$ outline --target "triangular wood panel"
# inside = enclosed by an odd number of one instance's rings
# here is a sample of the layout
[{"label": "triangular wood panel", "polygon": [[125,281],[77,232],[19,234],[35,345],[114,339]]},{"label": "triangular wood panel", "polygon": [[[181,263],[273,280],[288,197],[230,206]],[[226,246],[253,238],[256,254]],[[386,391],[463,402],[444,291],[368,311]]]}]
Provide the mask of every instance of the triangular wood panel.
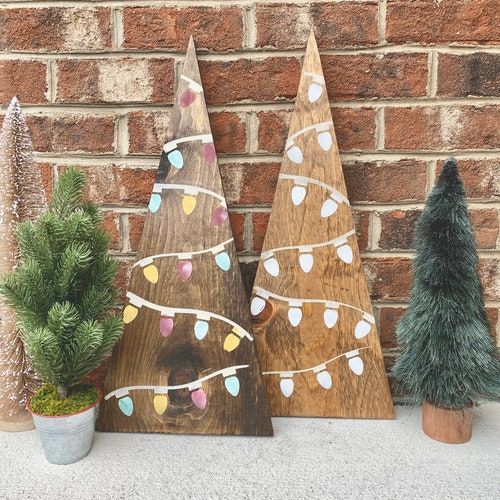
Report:
[{"label": "triangular wood panel", "polygon": [[321,63],[315,39],[311,32],[307,48],[298,92],[273,206],[256,278],[251,305],[256,339],[271,412],[275,416],[317,416],[363,418],[393,418],[393,408],[372,308],[359,254],[350,205],[348,200]]},{"label": "triangular wood panel", "polygon": [[127,295],[128,303],[124,309],[125,333],[112,359],[105,385],[105,397],[98,424],[98,430],[107,431],[249,435],[272,435],[272,426],[252,335],[248,305],[239,268],[199,73],[194,44],[191,38],[170,121],[169,135],[164,146],[143,232],[137,261],[134,266]]}]

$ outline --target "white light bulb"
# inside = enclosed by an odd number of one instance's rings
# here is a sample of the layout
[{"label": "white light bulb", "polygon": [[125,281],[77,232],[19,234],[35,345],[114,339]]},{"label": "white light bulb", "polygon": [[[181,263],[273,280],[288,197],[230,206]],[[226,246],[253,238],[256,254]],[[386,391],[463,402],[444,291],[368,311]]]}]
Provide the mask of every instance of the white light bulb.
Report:
[{"label": "white light bulb", "polygon": [[264,309],[266,305],[266,302],[260,297],[254,297],[252,300],[250,308],[252,316],[256,316],[261,313]]},{"label": "white light bulb", "polygon": [[348,360],[348,364],[351,370],[357,375],[362,375],[362,374],[364,370],[364,365],[363,360],[358,356],[354,356],[356,357],[353,357]]},{"label": "white light bulb", "polygon": [[288,318],[292,326],[296,327],[300,324],[302,317],[302,312],[301,308],[297,307],[290,307],[288,311]]},{"label": "white light bulb", "polygon": [[291,195],[292,201],[295,206],[296,206],[300,205],[303,201],[306,195],[306,188],[303,186],[297,186],[299,185],[292,187]]},{"label": "white light bulb", "polygon": [[324,151],[328,151],[331,147],[333,142],[332,137],[330,132],[326,131],[321,133],[318,136],[318,142],[320,146]]},{"label": "white light bulb", "polygon": [[366,336],[370,332],[371,328],[372,325],[362,318],[357,324],[355,328],[355,337],[356,339],[360,339]]},{"label": "white light bulb", "polygon": [[310,103],[313,103],[317,101],[322,94],[323,90],[323,86],[316,83],[312,83],[309,87],[308,92],[308,99]]},{"label": "white light bulb", "polygon": [[337,253],[340,259],[344,262],[348,264],[351,264],[353,260],[353,254],[352,249],[347,243],[337,248]]},{"label": "white light bulb", "polygon": [[325,309],[323,317],[324,317],[324,321],[327,328],[333,328],[337,322],[338,320],[338,310],[336,309]]},{"label": "white light bulb", "polygon": [[313,255],[308,253],[301,253],[299,256],[299,263],[301,268],[305,273],[309,273],[311,270],[313,266],[314,260]]},{"label": "white light bulb", "polygon": [[285,397],[289,398],[292,394],[294,390],[294,383],[292,379],[290,378],[282,378],[280,381],[280,385],[281,391]]},{"label": "white light bulb", "polygon": [[330,216],[334,214],[338,207],[338,205],[333,199],[329,198],[323,203],[321,210],[321,217],[325,218]]},{"label": "white light bulb", "polygon": [[293,146],[287,150],[287,155],[290,160],[295,163],[301,164],[303,161],[303,154],[300,148],[294,145],[295,146]]},{"label": "white light bulb", "polygon": [[333,381],[332,383],[332,378],[329,372],[325,370],[325,371],[318,372],[316,376],[317,380],[321,387],[325,389],[329,389],[332,387]]},{"label": "white light bulb", "polygon": [[273,257],[270,257],[264,261],[264,267],[267,272],[272,276],[275,277],[279,275],[279,264],[277,260]]}]

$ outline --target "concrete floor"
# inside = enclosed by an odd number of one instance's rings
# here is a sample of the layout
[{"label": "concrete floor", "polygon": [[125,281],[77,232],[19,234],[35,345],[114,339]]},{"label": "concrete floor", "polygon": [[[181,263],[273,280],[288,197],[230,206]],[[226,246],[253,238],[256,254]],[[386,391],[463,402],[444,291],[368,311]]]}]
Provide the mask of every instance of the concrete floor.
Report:
[{"label": "concrete floor", "polygon": [[275,438],[255,438],[97,433],[91,454],[81,462],[66,466],[52,466],[44,460],[35,431],[18,434],[0,433],[0,499],[93,499],[142,498],[146,499],[223,498],[301,499],[324,498],[422,498],[426,499],[467,498],[500,498],[500,405],[486,404],[476,409],[473,439],[465,445],[446,445],[430,440],[420,430],[420,408],[396,407],[396,421],[378,421],[274,418]]}]

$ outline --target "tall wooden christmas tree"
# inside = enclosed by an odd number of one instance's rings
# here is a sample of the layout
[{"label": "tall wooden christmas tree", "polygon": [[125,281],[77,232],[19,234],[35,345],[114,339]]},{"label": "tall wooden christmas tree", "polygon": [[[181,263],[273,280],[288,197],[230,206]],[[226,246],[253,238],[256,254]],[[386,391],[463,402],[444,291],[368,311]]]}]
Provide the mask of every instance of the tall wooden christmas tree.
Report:
[{"label": "tall wooden christmas tree", "polygon": [[[35,219],[42,213],[46,205],[46,201],[41,179],[40,171],[35,164],[32,145],[27,125],[18,100],[14,96],[5,115],[0,136],[0,274],[12,271],[17,263],[18,251],[15,229],[17,223]],[[28,363],[13,312],[0,297],[0,430],[19,431],[33,429],[32,418],[26,408],[27,399],[37,385],[37,380]]]},{"label": "tall wooden christmas tree", "polygon": [[345,185],[323,73],[314,35],[310,34],[296,102],[262,255],[254,286],[251,312],[255,319],[254,329],[272,416],[319,416],[365,418],[393,418],[392,403],[368,291],[362,269],[352,216]]},{"label": "tall wooden christmas tree", "polygon": [[251,435],[272,435],[272,428],[253,338],[247,302],[239,268],[199,73],[194,44],[191,38],[180,79],[169,128],[169,136],[164,146],[139,249],[139,259],[134,265],[124,310],[125,332],[112,360],[105,386],[105,399],[98,424],[100,431],[115,431]]}]

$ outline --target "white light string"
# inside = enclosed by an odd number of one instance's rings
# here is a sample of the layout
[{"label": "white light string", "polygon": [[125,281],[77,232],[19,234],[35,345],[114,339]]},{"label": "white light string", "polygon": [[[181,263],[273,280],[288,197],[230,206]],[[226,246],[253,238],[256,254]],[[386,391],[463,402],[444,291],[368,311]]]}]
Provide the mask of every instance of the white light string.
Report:
[{"label": "white light string", "polygon": [[344,307],[352,309],[362,313],[362,316],[356,325],[354,335],[357,340],[363,338],[371,332],[372,327],[375,323],[375,318],[370,314],[350,304],[335,301],[331,301],[320,299],[294,298],[282,296],[269,291],[257,286],[254,286],[255,297],[251,300],[251,315],[256,316],[262,312],[265,308],[267,299],[272,298],[283,302],[287,302],[289,306],[288,317],[290,324],[295,327],[299,325],[302,319],[302,310],[301,308],[304,303],[314,303],[323,304],[325,308],[323,317],[326,328],[332,328],[336,325],[339,315],[338,311],[340,307]]},{"label": "white light string", "polygon": [[309,85],[308,92],[308,99],[310,103],[316,102],[322,95],[325,88],[325,80],[323,76],[319,74],[311,72],[304,72],[304,75],[311,78],[314,81]]},{"label": "white light string", "polygon": [[203,92],[203,88],[200,84],[189,77],[185,75],[181,74],[180,78],[188,83],[188,88],[194,92],[198,94]]},{"label": "white light string", "polygon": [[230,267],[230,261],[229,257],[224,247],[235,240],[231,238],[222,243],[207,249],[197,251],[185,252],[162,253],[146,257],[134,263],[133,267],[139,267],[143,268],[143,273],[147,280],[154,284],[158,282],[159,276],[158,269],[153,263],[155,259],[171,257],[177,257],[179,261],[177,268],[182,280],[186,281],[190,279],[193,269],[192,260],[193,256],[211,253],[215,256],[215,262],[222,270],[227,271]]},{"label": "white light string", "polygon": [[[219,200],[220,206],[214,213],[212,219],[212,224],[219,225],[227,219],[227,207],[225,198],[221,195],[213,191],[201,187],[184,184],[176,184],[154,183],[152,193],[148,208],[152,213],[156,213],[160,207],[162,201],[161,196],[162,191],[173,190],[179,190],[184,192],[182,203],[182,207],[185,214],[189,215],[194,211],[197,202],[195,197],[200,193],[206,194]],[[219,216],[223,215],[222,220],[215,221],[215,215],[222,210],[222,212]]]},{"label": "white light string", "polygon": [[341,193],[333,187],[327,184],[315,179],[303,176],[288,174],[279,174],[279,180],[291,180],[294,182],[294,186],[291,191],[291,196],[293,204],[296,206],[300,205],[303,201],[307,193],[307,186],[310,184],[316,185],[330,192],[330,196],[323,203],[320,214],[323,219],[332,215],[337,211],[338,207],[342,202],[349,206],[350,204],[348,199]]},{"label": "white light string", "polygon": [[148,308],[159,312],[161,316],[160,321],[160,332],[163,337],[168,337],[172,331],[174,326],[173,317],[177,314],[188,314],[195,315],[197,319],[194,328],[194,333],[197,340],[203,340],[209,331],[209,320],[216,319],[232,326],[232,331],[227,335],[223,346],[224,350],[230,352],[238,347],[242,338],[246,338],[253,342],[253,337],[243,328],[239,325],[231,320],[225,317],[212,312],[195,309],[169,307],[161,306],[146,300],[131,292],[126,293],[129,303],[124,309],[123,316],[125,325],[135,320],[138,314],[138,310],[144,306]]},{"label": "white light string", "polygon": [[329,364],[341,358],[347,358],[350,370],[356,375],[361,376],[364,371],[364,364],[362,359],[359,355],[361,350],[369,349],[369,347],[363,347],[338,355],[320,364],[310,368],[295,370],[267,371],[262,373],[262,375],[280,375],[280,388],[284,396],[288,398],[293,394],[294,388],[293,375],[312,371],[316,374],[316,378],[320,386],[328,390],[332,387],[333,383],[332,377],[325,367]]},{"label": "white light string", "polygon": [[161,415],[166,411],[169,402],[168,397],[168,392],[176,390],[187,389],[191,392],[191,397],[193,402],[199,409],[205,409],[207,402],[206,392],[202,389],[202,383],[222,374],[226,389],[234,398],[238,395],[240,390],[240,384],[239,380],[236,376],[237,371],[249,367],[249,365],[237,365],[222,369],[188,383],[177,385],[168,386],[140,385],[123,387],[115,390],[105,395],[103,399],[108,400],[113,397],[117,397],[120,410],[127,416],[132,416],[134,408],[133,401],[129,395],[130,391],[154,390],[154,408],[157,413]]},{"label": "white light string", "polygon": [[163,152],[168,153],[171,151],[176,150],[177,146],[182,143],[197,141],[202,141],[203,144],[213,143],[213,138],[212,134],[203,134],[199,135],[187,136],[167,142],[163,147]]},{"label": "white light string", "polygon": [[322,150],[326,152],[330,149],[333,143],[332,134],[327,130],[333,126],[333,121],[327,121],[311,125],[300,130],[289,136],[286,143],[285,150],[288,157],[293,163],[301,164],[304,158],[302,149],[294,143],[294,139],[312,130],[315,130],[317,134],[317,140]]},{"label": "white light string", "polygon": [[279,275],[280,269],[279,263],[274,256],[275,253],[290,250],[299,250],[299,263],[302,270],[306,273],[310,272],[313,266],[314,260],[312,252],[316,248],[320,248],[333,245],[336,248],[337,254],[342,261],[347,264],[351,264],[353,260],[353,254],[351,246],[347,243],[347,238],[355,234],[354,229],[334,239],[325,242],[313,244],[279,247],[264,251],[261,255],[261,258],[264,262],[264,268],[271,276],[276,277]]}]

